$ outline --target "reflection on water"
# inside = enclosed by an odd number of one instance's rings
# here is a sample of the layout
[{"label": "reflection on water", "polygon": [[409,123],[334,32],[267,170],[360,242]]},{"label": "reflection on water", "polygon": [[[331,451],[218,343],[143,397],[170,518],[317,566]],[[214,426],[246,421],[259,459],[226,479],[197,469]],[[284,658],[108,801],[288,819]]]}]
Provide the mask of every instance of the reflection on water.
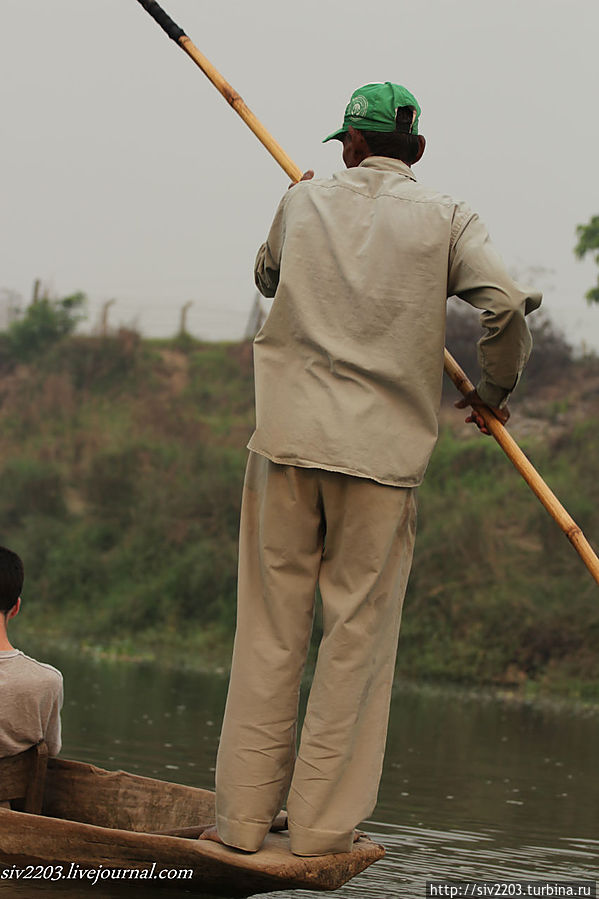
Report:
[{"label": "reflection on water", "polygon": [[[518,847],[505,847],[503,833],[464,832],[459,830],[437,831],[426,827],[410,828],[394,825],[374,824],[370,831],[387,847],[387,857],[373,866],[361,877],[346,885],[337,895],[347,897],[393,897],[406,896],[424,898],[426,880],[546,880],[563,879],[594,880],[598,875],[597,855],[599,848],[598,841],[576,841],[564,840],[559,847],[530,845],[525,841]],[[306,893],[302,896],[317,897],[318,893]],[[276,897],[284,894],[269,894]]]},{"label": "reflection on water", "polygon": [[[364,829],[387,848],[387,856],[335,894],[340,897],[423,897],[426,880],[501,879],[505,880],[592,879],[599,878],[599,713],[564,706],[528,705],[451,691],[399,687],[394,696],[384,773],[377,808]],[[226,683],[223,677],[160,669],[149,665],[107,664],[49,654],[47,660],[61,667],[65,676],[64,745],[63,756],[211,789]],[[316,897],[322,893],[269,893],[269,897]],[[99,899],[121,895],[98,886],[92,892]],[[10,895],[25,896],[37,893],[13,887]],[[59,897],[73,894],[54,888],[51,895]],[[175,899],[188,894],[168,892]],[[154,894],[144,887],[144,898]],[[0,884],[3,899],[7,888]]]}]

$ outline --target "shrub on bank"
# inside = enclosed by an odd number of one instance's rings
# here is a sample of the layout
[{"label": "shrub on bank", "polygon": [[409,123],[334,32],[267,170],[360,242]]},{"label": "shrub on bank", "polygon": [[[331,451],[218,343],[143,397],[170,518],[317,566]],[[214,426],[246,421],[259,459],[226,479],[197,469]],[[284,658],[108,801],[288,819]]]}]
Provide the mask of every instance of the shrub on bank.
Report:
[{"label": "shrub on bank", "polygon": [[[29,612],[18,626],[91,644],[150,646],[181,648],[196,658],[210,643],[228,647],[234,624],[238,519],[244,463],[254,409],[250,345],[191,343],[179,351],[174,344],[131,340],[122,334],[107,338],[71,338],[5,383],[0,418],[0,539],[23,555],[26,565],[25,597]],[[566,540],[493,441],[473,432],[467,440],[443,431],[419,496],[419,528],[414,565],[406,599],[398,665],[402,675],[463,682],[509,684],[556,682],[599,684],[596,648],[599,624],[595,585]],[[552,445],[530,444],[535,463],[589,537],[599,532],[598,424],[588,420]]]}]

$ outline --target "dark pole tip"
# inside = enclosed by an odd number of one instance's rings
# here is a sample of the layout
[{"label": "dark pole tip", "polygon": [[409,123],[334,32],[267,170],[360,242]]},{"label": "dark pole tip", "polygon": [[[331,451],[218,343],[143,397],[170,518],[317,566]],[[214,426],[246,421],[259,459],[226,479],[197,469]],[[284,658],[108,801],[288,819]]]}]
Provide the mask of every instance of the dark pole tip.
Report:
[{"label": "dark pole tip", "polygon": [[142,6],[154,19],[173,41],[179,42],[180,38],[186,36],[184,31],[174,22],[155,0],[137,0]]}]

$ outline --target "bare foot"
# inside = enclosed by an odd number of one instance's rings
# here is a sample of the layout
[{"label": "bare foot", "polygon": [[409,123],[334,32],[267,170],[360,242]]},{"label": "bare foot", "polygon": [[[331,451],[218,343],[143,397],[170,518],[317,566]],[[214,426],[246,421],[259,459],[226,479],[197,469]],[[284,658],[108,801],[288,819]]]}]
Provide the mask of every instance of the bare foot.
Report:
[{"label": "bare foot", "polygon": [[219,835],[216,826],[210,826],[204,830],[198,838],[201,840],[209,840],[224,846],[228,849],[237,852],[252,854],[258,850],[247,850],[234,846],[229,845],[222,840]]},{"label": "bare foot", "polygon": [[216,826],[210,826],[203,831],[197,839],[204,840],[209,840],[222,845],[226,845],[220,837],[219,837]]}]

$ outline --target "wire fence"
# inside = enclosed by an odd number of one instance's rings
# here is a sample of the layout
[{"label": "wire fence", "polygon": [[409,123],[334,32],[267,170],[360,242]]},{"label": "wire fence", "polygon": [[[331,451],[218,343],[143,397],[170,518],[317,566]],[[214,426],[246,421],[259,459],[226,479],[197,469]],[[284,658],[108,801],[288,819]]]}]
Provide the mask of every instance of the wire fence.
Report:
[{"label": "wire fence", "polygon": [[[140,298],[115,297],[108,298],[86,294],[85,315],[77,327],[77,334],[103,335],[123,329],[133,330],[147,338],[166,338],[187,334],[197,339],[233,341],[253,338],[265,320],[270,304],[257,293],[249,292],[234,298],[229,304],[218,303],[214,297],[195,298],[174,300],[158,296]],[[44,299],[54,303],[60,299],[50,287],[36,280],[29,300],[17,291],[9,288],[0,288],[0,331],[6,331],[12,323],[23,317],[31,304]]]}]

